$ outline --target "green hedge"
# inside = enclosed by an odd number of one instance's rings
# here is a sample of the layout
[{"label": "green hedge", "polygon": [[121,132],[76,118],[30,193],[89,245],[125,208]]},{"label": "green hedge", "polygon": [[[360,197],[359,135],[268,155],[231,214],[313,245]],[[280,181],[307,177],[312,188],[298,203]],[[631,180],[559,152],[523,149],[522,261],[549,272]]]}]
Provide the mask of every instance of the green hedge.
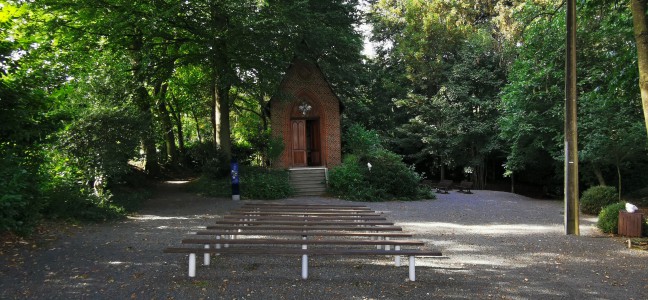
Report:
[{"label": "green hedge", "polygon": [[605,233],[611,233],[615,234],[618,233],[618,217],[619,211],[625,209],[625,202],[621,202],[617,203],[611,204],[602,209],[599,215],[597,223],[597,227]]},{"label": "green hedge", "polygon": [[595,186],[590,188],[585,191],[580,199],[580,208],[583,213],[596,215],[600,213],[603,208],[618,201],[618,195],[616,191],[615,187],[609,186]]}]

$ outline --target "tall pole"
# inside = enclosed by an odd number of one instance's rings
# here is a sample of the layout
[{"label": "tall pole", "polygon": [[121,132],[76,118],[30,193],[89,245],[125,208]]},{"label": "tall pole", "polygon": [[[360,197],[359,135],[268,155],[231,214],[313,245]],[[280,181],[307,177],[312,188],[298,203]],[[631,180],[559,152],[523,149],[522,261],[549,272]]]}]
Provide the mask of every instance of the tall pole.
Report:
[{"label": "tall pole", "polygon": [[566,86],[565,119],[565,136],[564,197],[565,213],[564,211],[565,223],[565,234],[579,235],[579,207],[578,166],[577,127],[577,98],[576,75],[576,0],[567,0],[566,27],[567,27],[566,68],[566,73],[565,82]]}]

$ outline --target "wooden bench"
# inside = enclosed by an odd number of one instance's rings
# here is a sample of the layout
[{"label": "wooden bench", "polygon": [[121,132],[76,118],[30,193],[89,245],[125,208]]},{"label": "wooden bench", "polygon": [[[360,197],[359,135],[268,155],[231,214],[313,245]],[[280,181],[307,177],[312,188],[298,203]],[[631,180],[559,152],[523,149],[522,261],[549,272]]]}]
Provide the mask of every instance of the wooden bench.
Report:
[{"label": "wooden bench", "polygon": [[471,189],[473,185],[473,183],[469,181],[463,180],[465,181],[461,181],[458,187],[458,191],[461,192],[463,192],[467,194],[472,194]]},{"label": "wooden bench", "polygon": [[288,207],[295,208],[328,208],[326,209],[335,208],[346,208],[367,209],[366,205],[337,205],[315,204],[287,204],[265,203],[246,203],[241,206],[244,207],[267,208],[284,208]]},{"label": "wooden bench", "polygon": [[293,226],[243,226],[221,225],[210,225],[205,227],[206,229],[219,230],[230,230],[234,231],[251,230],[261,230],[270,231],[274,230],[293,231],[300,231],[302,232],[322,230],[340,231],[371,231],[375,232],[382,231],[402,231],[402,228],[397,226],[369,226],[365,227],[355,226],[299,226],[301,227]]},{"label": "wooden bench", "polygon": [[241,215],[227,215],[222,219],[227,220],[245,220],[268,221],[272,220],[277,221],[337,221],[369,221],[386,220],[386,217],[382,216],[316,216],[283,216],[279,215],[265,216]]},{"label": "wooden bench", "polygon": [[[202,247],[165,248],[164,253],[182,253],[189,254],[189,277],[195,277],[196,267],[196,254],[204,254],[204,265],[210,265],[211,254],[224,255],[302,255],[302,279],[308,279],[308,255],[365,256],[388,255],[394,256],[396,265],[400,266],[400,260],[403,255],[409,257],[409,279],[415,282],[415,256],[443,257],[437,250],[424,250],[404,249],[400,247],[416,247],[425,245],[422,241],[402,239],[413,235],[401,232],[402,228],[385,221],[385,217],[363,206],[354,206],[261,204],[247,205],[225,217],[214,225],[206,226],[207,230],[197,231],[196,235],[213,235],[213,238],[187,238],[182,240],[182,244],[202,245]],[[357,248],[374,245],[376,249]],[[247,237],[238,239],[238,235]]]},{"label": "wooden bench", "polygon": [[[253,255],[302,255],[302,266],[301,275],[302,279],[308,279],[308,257],[314,255],[362,256],[392,255],[403,256],[408,256],[409,260],[409,281],[415,281],[415,258],[418,256],[442,257],[441,251],[432,250],[417,250],[413,249],[401,250],[356,249],[335,249],[317,248],[313,249],[287,248],[222,248],[218,249],[214,248],[177,248],[169,247],[164,250],[164,253],[180,253],[189,254],[189,265],[188,269],[189,277],[195,277],[196,273],[196,254],[224,254]],[[210,261],[205,261],[207,266]]]},{"label": "wooden bench", "polygon": [[311,211],[312,212],[304,211],[256,211],[238,210],[234,210],[227,215],[245,215],[268,216],[383,216],[383,213],[375,212],[333,212]]},{"label": "wooden bench", "polygon": [[440,180],[438,184],[437,182],[436,188],[436,192],[438,193],[442,193],[447,194],[453,183],[453,181],[451,180]]},{"label": "wooden bench", "polygon": [[217,224],[225,224],[241,226],[249,226],[262,225],[266,226],[271,225],[275,225],[306,226],[340,226],[344,225],[349,226],[365,226],[388,225],[394,225],[394,222],[367,220],[369,221],[358,220],[336,221],[331,220],[329,221],[280,221],[282,220],[275,221],[271,220],[261,221],[250,221],[228,220],[221,220],[214,222]]},{"label": "wooden bench", "polygon": [[[341,231],[240,231],[235,233],[237,235],[260,236],[328,236],[351,237],[391,238],[394,237],[399,238],[408,237],[412,237],[412,234],[400,232],[363,232]],[[204,230],[195,232],[196,235],[210,235],[221,236],[230,235],[234,232],[225,230]]]}]

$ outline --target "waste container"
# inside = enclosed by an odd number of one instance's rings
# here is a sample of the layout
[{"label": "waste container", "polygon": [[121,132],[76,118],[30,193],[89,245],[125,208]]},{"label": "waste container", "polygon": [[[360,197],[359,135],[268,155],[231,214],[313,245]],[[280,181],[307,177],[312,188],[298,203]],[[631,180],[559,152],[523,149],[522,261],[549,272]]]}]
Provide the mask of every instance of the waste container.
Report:
[{"label": "waste container", "polygon": [[642,213],[631,213],[621,210],[623,211],[619,211],[618,226],[618,234],[623,236],[632,237],[642,237],[643,217],[644,217]]}]

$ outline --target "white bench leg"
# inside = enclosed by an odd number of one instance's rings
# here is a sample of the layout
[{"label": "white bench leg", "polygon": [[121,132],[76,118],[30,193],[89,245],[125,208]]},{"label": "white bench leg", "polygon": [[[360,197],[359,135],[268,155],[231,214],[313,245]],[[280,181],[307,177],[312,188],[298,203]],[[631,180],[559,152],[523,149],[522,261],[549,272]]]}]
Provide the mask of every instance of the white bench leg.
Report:
[{"label": "white bench leg", "polygon": [[302,275],[301,273],[302,279],[306,280],[308,277],[308,255],[302,255]]},{"label": "white bench leg", "polygon": [[[204,253],[204,264],[205,266],[209,266],[210,264],[210,253]],[[210,249],[210,245],[209,246],[208,244],[204,245],[205,250],[206,249]]]},{"label": "white bench leg", "polygon": [[[302,279],[306,280],[308,277],[308,255],[304,254],[303,256],[302,254],[302,275],[301,273]],[[302,249],[306,250],[308,245],[304,244],[302,245]],[[303,240],[307,240],[307,236],[303,236],[302,238]]]},{"label": "white bench leg", "polygon": [[[377,239],[378,240],[384,239],[384,237],[379,236],[376,237]],[[382,245],[377,245],[377,249],[379,250],[382,249]]]},{"label": "white bench leg", "polygon": [[[384,245],[385,249],[385,250],[389,251],[391,249],[390,245]],[[389,237],[385,237],[386,242],[388,239],[389,241]]]},{"label": "white bench leg", "polygon": [[189,264],[188,269],[189,277],[195,277],[196,275],[196,254],[194,253],[190,253],[189,256]]},{"label": "white bench leg", "polygon": [[409,280],[411,281],[415,281],[415,256],[409,256]]},{"label": "white bench leg", "polygon": [[[395,265],[396,267],[400,267],[401,265],[401,257],[400,255],[396,255],[395,258]],[[401,246],[395,246],[395,250],[398,251],[402,250],[401,249]]]},{"label": "white bench leg", "polygon": [[[215,245],[215,249],[221,249],[221,245],[220,243],[216,243]],[[216,239],[219,240],[221,239],[221,235],[216,235]],[[216,253],[216,255],[220,255],[220,253]]]}]

